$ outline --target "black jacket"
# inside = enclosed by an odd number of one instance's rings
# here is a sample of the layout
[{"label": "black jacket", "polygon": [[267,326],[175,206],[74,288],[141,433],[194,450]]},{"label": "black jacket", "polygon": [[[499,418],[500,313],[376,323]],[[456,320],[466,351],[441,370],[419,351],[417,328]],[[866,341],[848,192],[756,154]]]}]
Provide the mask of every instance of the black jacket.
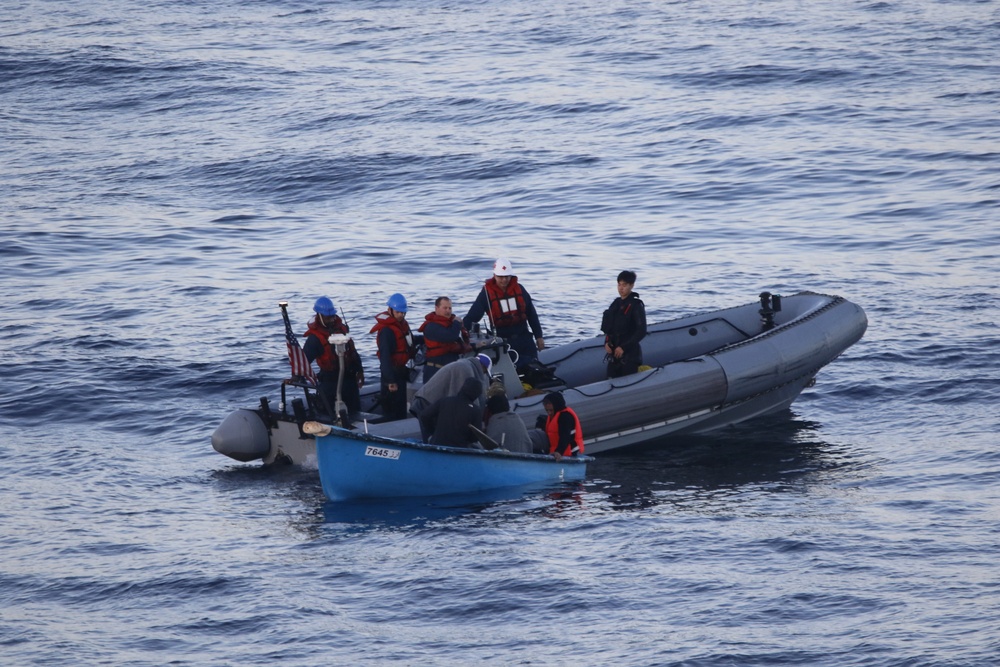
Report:
[{"label": "black jacket", "polygon": [[421,431],[429,435],[429,443],[459,447],[470,447],[477,440],[469,425],[482,429],[482,411],[478,404],[478,400],[482,391],[482,382],[475,378],[467,378],[458,395],[443,398],[432,404],[420,413]]},{"label": "black jacket", "polygon": [[617,297],[603,314],[601,330],[606,334],[606,342],[612,349],[620,346],[628,357],[641,357],[640,341],[645,337],[647,330],[645,308],[637,293],[633,292],[625,299]]}]

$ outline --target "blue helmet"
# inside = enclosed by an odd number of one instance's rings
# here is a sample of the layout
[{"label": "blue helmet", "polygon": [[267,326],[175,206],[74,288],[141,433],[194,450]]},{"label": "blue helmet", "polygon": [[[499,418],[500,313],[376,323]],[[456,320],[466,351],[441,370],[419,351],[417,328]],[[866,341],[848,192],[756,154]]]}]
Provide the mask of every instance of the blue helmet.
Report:
[{"label": "blue helmet", "polygon": [[313,309],[318,314],[325,316],[336,316],[337,311],[331,299],[326,296],[321,296],[315,301]]},{"label": "blue helmet", "polygon": [[387,301],[387,307],[399,312],[406,313],[407,311],[407,303],[405,297],[399,293],[395,293],[389,297]]}]

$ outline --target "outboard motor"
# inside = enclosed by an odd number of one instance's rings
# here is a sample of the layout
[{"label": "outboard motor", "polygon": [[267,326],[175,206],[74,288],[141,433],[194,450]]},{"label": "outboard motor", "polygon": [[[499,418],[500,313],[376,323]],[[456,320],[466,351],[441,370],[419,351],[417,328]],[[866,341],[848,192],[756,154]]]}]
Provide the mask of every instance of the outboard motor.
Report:
[{"label": "outboard motor", "polygon": [[229,415],[214,432],[211,439],[213,448],[218,452],[238,461],[247,462],[264,458],[270,451],[270,439],[267,427],[257,412],[247,409],[239,409]]}]

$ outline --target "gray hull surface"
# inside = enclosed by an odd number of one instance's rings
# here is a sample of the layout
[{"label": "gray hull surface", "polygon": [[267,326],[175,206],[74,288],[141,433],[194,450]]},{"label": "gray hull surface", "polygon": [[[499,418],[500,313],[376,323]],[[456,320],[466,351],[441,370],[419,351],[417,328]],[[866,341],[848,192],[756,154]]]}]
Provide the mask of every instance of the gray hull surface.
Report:
[{"label": "gray hull surface", "polygon": [[[560,390],[580,419],[588,455],[650,441],[673,434],[702,433],[787,408],[805,387],[812,383],[817,372],[863,336],[868,322],[862,308],[840,297],[806,292],[783,298],[780,311],[773,314],[773,328],[766,329],[758,303],[680,318],[650,326],[642,343],[644,363],[653,369],[613,380],[607,380],[602,336],[542,351],[538,360],[553,370],[559,384],[534,395],[522,395],[511,401],[511,408],[531,428],[543,410],[542,401],[547,391]],[[269,452],[260,457],[261,443],[255,443],[253,454],[223,451],[212,438],[216,449],[242,461],[255,454],[266,462],[285,460],[303,464],[315,450],[294,424],[271,429]],[[364,425],[373,434],[396,438],[420,438],[419,426],[414,418],[390,423]],[[272,417],[272,427],[283,418],[280,412]]]}]

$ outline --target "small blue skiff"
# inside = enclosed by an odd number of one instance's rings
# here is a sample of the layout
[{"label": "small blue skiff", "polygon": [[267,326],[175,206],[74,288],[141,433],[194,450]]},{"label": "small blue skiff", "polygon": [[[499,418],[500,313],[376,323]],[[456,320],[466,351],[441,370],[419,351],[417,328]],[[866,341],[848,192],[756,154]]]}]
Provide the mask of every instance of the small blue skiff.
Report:
[{"label": "small blue skiff", "polygon": [[318,468],[324,493],[330,500],[337,501],[365,498],[381,498],[469,494],[495,489],[535,486],[584,480],[587,464],[593,458],[585,456],[555,458],[547,455],[514,453],[503,450],[483,450],[442,446],[378,436],[308,421],[303,429],[316,436]]}]

